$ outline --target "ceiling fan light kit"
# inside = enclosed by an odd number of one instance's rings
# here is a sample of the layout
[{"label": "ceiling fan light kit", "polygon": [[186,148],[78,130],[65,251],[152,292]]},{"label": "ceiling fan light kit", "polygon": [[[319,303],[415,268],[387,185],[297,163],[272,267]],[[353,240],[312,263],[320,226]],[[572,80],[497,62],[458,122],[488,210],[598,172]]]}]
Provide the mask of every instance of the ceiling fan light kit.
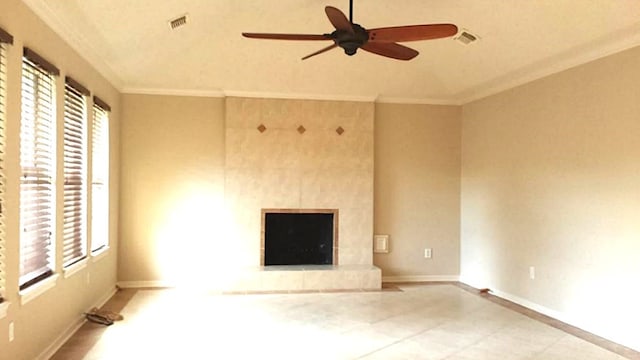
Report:
[{"label": "ceiling fan light kit", "polygon": [[427,40],[451,37],[458,33],[457,25],[451,24],[437,24],[415,25],[379,28],[367,30],[360,25],[353,22],[353,0],[350,0],[350,15],[348,19],[345,14],[337,8],[330,6],[325,6],[325,13],[335,29],[332,33],[316,35],[312,34],[287,34],[265,33],[242,33],[244,37],[258,39],[315,41],[332,40],[334,43],[302,58],[304,60],[323,53],[338,47],[342,48],[347,55],[352,56],[360,49],[379,55],[399,60],[410,60],[416,57],[420,52],[397,43],[402,42]]}]

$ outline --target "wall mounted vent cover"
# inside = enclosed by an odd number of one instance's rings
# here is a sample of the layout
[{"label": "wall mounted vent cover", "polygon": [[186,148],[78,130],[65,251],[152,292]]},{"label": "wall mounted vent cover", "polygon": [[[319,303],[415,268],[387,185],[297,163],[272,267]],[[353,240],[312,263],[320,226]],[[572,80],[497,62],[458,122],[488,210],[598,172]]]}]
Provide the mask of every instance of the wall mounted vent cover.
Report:
[{"label": "wall mounted vent cover", "polygon": [[454,37],[454,41],[455,40],[464,45],[469,45],[479,40],[480,39],[477,35],[473,34],[464,28],[459,34]]},{"label": "wall mounted vent cover", "polygon": [[187,24],[188,18],[187,14],[181,16],[171,20],[168,22],[171,29],[175,29],[179,27],[183,26]]}]

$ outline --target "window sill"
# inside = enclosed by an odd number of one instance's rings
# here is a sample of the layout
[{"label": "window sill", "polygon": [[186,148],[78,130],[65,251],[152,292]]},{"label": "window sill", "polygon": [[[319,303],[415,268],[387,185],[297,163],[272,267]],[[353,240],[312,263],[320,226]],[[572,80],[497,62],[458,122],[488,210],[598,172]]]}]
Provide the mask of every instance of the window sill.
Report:
[{"label": "window sill", "polygon": [[86,258],[84,259],[79,261],[66,268],[63,270],[64,276],[65,279],[70,277],[82,270],[86,268],[88,262]]},{"label": "window sill", "polygon": [[5,300],[3,303],[0,303],[0,319],[6,317],[10,304],[9,302]]},{"label": "window sill", "polygon": [[19,292],[21,299],[21,305],[24,305],[28,303],[43,294],[47,291],[55,287],[59,275],[55,274],[26,289]]},{"label": "window sill", "polygon": [[109,253],[110,247],[107,246],[97,251],[92,253],[92,262],[97,262],[106,257]]}]

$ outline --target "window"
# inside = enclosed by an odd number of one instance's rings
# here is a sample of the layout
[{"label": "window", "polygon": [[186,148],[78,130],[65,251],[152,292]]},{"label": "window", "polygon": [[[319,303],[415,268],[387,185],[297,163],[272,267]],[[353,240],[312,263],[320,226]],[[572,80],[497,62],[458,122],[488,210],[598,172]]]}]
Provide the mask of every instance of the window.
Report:
[{"label": "window", "polygon": [[31,50],[25,47],[24,52],[22,72],[22,98],[20,140],[20,162],[21,168],[20,191],[20,270],[19,285],[22,290],[52,275],[55,268],[55,243],[54,234],[55,218],[54,195],[55,143],[55,75],[59,74],[58,69]]},{"label": "window", "polygon": [[107,248],[109,244],[109,149],[109,115],[110,107],[103,101],[94,96],[92,138],[92,194],[91,245],[92,253]]},{"label": "window", "polygon": [[13,37],[0,28],[0,303],[4,302],[5,290],[5,269],[4,265],[5,253],[5,231],[4,216],[5,206],[4,202],[5,190],[4,161],[5,147],[5,123],[6,75],[6,63],[5,44],[12,44]]},{"label": "window", "polygon": [[87,227],[86,202],[87,193],[86,188],[86,114],[88,90],[70,77],[66,77],[64,105],[64,131],[63,150],[64,158],[63,162],[64,174],[64,212],[63,219],[64,223],[63,236],[63,266],[66,268],[85,258],[87,254],[86,227]]}]

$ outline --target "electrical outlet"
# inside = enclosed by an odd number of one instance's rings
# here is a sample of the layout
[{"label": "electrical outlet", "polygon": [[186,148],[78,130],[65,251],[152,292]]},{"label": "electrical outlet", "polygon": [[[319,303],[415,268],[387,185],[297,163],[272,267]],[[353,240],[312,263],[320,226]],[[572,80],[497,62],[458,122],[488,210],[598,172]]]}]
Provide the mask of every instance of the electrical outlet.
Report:
[{"label": "electrical outlet", "polygon": [[530,266],[529,269],[529,275],[531,280],[534,280],[535,278],[535,268],[534,266]]},{"label": "electrical outlet", "polygon": [[15,323],[11,322],[9,324],[9,329],[8,334],[9,338],[9,342],[12,342],[14,339],[14,324]]},{"label": "electrical outlet", "polygon": [[424,257],[428,259],[432,258],[432,249],[430,248],[426,248],[424,251]]}]

